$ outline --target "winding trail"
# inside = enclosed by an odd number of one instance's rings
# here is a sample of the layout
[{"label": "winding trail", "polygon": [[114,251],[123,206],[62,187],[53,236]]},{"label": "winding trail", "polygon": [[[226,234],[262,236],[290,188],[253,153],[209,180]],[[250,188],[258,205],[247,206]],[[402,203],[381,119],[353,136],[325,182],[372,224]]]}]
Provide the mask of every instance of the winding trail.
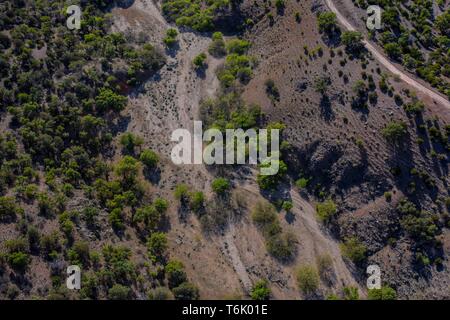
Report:
[{"label": "winding trail", "polygon": [[[382,65],[386,68],[392,73],[397,76],[406,83],[443,106],[450,109],[450,102],[446,98],[434,91],[428,88],[399,69],[385,57],[382,53],[378,51],[376,47],[369,42],[368,40],[364,39],[363,42],[365,46]],[[352,31],[358,31],[339,11],[336,7],[332,0],[325,0],[326,4],[333,13],[335,13],[339,23],[343,25],[347,30]]]},{"label": "winding trail", "polygon": [[[299,236],[303,233],[301,248],[299,247],[303,254],[300,258],[298,262],[304,263],[306,257],[308,262],[315,261],[316,257],[325,253],[331,256],[333,263],[333,268],[336,276],[335,283],[337,287],[353,286],[358,288],[360,293],[364,294],[366,290],[356,279],[351,268],[345,263],[339,246],[339,242],[332,238],[329,233],[322,229],[316,217],[316,211],[312,204],[292,189],[290,195],[293,206],[291,212],[297,217],[290,226]],[[260,191],[255,180],[250,180],[239,187],[252,195],[256,199],[260,197]]]}]

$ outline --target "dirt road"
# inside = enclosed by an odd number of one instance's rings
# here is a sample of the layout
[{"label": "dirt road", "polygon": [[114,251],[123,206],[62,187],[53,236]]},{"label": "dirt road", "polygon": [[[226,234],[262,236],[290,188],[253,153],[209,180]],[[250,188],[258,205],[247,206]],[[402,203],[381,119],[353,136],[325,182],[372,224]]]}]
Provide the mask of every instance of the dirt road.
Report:
[{"label": "dirt road", "polygon": [[[426,95],[432,99],[437,103],[445,107],[450,109],[450,101],[449,101],[438,93],[428,88],[399,69],[384,56],[375,46],[371,44],[368,40],[364,39],[363,41],[365,46],[382,65],[395,75],[396,75],[403,81],[417,90]],[[333,13],[335,13],[339,23],[343,25],[347,30],[352,31],[357,31],[355,27],[342,15],[336,7],[332,0],[325,0],[326,4]]]}]

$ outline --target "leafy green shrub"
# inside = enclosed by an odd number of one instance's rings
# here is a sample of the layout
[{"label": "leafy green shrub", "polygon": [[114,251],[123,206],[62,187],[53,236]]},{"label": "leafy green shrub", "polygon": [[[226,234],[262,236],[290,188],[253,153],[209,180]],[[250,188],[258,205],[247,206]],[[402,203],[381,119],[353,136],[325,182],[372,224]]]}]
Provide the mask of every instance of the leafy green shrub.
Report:
[{"label": "leafy green shrub", "polygon": [[386,192],[385,191],[384,196],[387,202],[390,202],[392,199],[392,193],[390,192]]},{"label": "leafy green shrub", "polygon": [[23,272],[26,270],[31,260],[28,254],[23,252],[13,252],[8,255],[8,261],[11,267],[12,268],[18,271]]},{"label": "leafy green shrub", "polygon": [[382,130],[382,134],[387,141],[393,144],[397,144],[403,140],[406,137],[407,133],[407,124],[401,121],[392,121]]},{"label": "leafy green shrub", "polygon": [[320,32],[324,32],[330,34],[335,32],[338,27],[337,26],[337,19],[335,14],[331,12],[323,12],[319,14],[318,19],[318,24]]},{"label": "leafy green shrub", "polygon": [[202,0],[164,0],[162,6],[162,11],[170,21],[174,21],[179,26],[186,26],[198,31],[210,31],[214,29],[214,20],[215,16],[229,7],[230,3],[229,1],[216,0],[212,1],[210,0],[206,1]]},{"label": "leafy green shrub", "polygon": [[346,50],[351,53],[354,54],[360,54],[364,47],[364,45],[362,41],[363,37],[361,33],[356,31],[346,31],[341,35],[341,39],[342,43],[346,46]]},{"label": "leafy green shrub", "polygon": [[359,295],[358,288],[354,287],[344,287],[343,289],[344,299],[347,300],[359,300]]},{"label": "leafy green shrub", "polygon": [[176,186],[174,193],[175,198],[181,201],[187,201],[189,198],[189,187],[185,184],[180,184]]},{"label": "leafy green shrub", "polygon": [[300,189],[304,189],[308,187],[310,180],[310,179],[305,178],[302,178],[298,179],[295,183],[296,187]]},{"label": "leafy green shrub", "polygon": [[228,54],[232,54],[243,55],[247,52],[251,45],[249,41],[245,40],[235,39],[231,39],[233,40],[228,41],[226,45],[226,47]]},{"label": "leafy green shrub", "polygon": [[255,283],[251,290],[250,295],[253,300],[269,300],[271,294],[271,290],[266,280],[259,280],[259,281]]},{"label": "leafy green shrub", "polygon": [[97,275],[92,272],[88,272],[86,273],[82,273],[80,296],[81,299],[97,299],[98,297],[98,291],[99,291],[98,287],[99,285]]},{"label": "leafy green shrub", "polygon": [[121,178],[123,182],[126,186],[130,186],[134,183],[139,171],[139,165],[138,161],[134,158],[130,156],[125,156],[125,157],[121,159],[115,168],[115,173]]},{"label": "leafy green shrub", "polygon": [[102,250],[102,254],[105,262],[104,267],[108,272],[109,277],[111,282],[119,283],[124,285],[129,284],[136,279],[136,268],[131,259],[131,252],[129,248],[122,246],[105,245]]},{"label": "leafy green shrub", "polygon": [[88,226],[94,226],[95,224],[96,219],[99,213],[99,209],[95,207],[87,207],[83,209],[81,214],[84,218]]},{"label": "leafy green shrub", "polygon": [[277,11],[282,11],[285,7],[285,1],[283,0],[276,0],[275,3],[275,5],[277,9]]},{"label": "leafy green shrub", "polygon": [[117,231],[126,229],[125,228],[124,220],[124,216],[121,208],[114,208],[108,215],[108,220],[110,223],[113,229]]},{"label": "leafy green shrub", "polygon": [[216,178],[212,183],[212,187],[213,191],[219,195],[224,195],[231,187],[229,180],[225,178]]},{"label": "leafy green shrub", "polygon": [[292,201],[284,201],[282,205],[282,209],[288,212],[292,210],[293,206],[293,205]]},{"label": "leafy green shrub", "polygon": [[263,233],[266,237],[270,237],[277,234],[281,232],[281,229],[275,209],[271,204],[263,202],[258,202],[255,207],[252,213],[252,218],[255,223],[262,229]]},{"label": "leafy green shrub", "polygon": [[106,88],[101,88],[98,95],[95,99],[95,103],[96,107],[99,112],[116,111],[120,111],[124,109],[127,103],[127,98],[118,94],[117,94],[110,89]]},{"label": "leafy green shrub", "polygon": [[187,281],[187,276],[184,270],[184,266],[181,261],[176,260],[172,260],[168,262],[168,263],[165,267],[165,272],[168,282],[170,288],[173,288],[178,286]]},{"label": "leafy green shrub", "polygon": [[359,263],[366,259],[366,257],[367,247],[355,237],[351,237],[351,238],[344,239],[346,240],[341,244],[341,251],[343,255],[351,260],[356,263]]},{"label": "leafy green shrub", "polygon": [[148,168],[150,169],[156,167],[159,161],[159,157],[158,154],[151,150],[147,149],[147,150],[142,151],[139,158],[142,163]]},{"label": "leafy green shrub", "polygon": [[396,291],[392,288],[388,286],[382,286],[381,289],[369,289],[368,292],[368,299],[371,300],[396,300],[397,296]]},{"label": "leafy green shrub", "polygon": [[196,192],[194,192],[191,196],[190,202],[191,206],[191,208],[193,211],[198,213],[200,211],[204,208],[204,204],[205,198],[204,193],[200,191]]},{"label": "leafy green shrub", "polygon": [[140,147],[143,143],[144,142],[142,138],[130,132],[125,132],[127,133],[122,134],[120,138],[120,142],[125,151],[129,154],[134,154],[135,150],[136,147]]},{"label": "leafy green shrub", "polygon": [[73,245],[71,249],[69,249],[67,253],[68,257],[72,264],[87,266],[89,264],[90,260],[90,249],[88,243],[83,241],[76,241]]},{"label": "leafy green shrub", "polygon": [[147,246],[149,253],[151,257],[160,258],[164,256],[168,246],[168,243],[167,238],[165,234],[161,232],[153,232],[147,241]]},{"label": "leafy green shrub", "polygon": [[116,284],[108,290],[108,298],[111,300],[127,300],[131,298],[131,288],[128,287],[123,285],[117,284]]},{"label": "leafy green shrub", "polygon": [[322,279],[328,280],[329,276],[330,276],[332,271],[333,271],[333,260],[330,254],[324,254],[319,256],[318,256],[316,260],[317,267],[319,274]]},{"label": "leafy green shrub", "polygon": [[279,90],[278,89],[274,81],[275,80],[269,79],[265,81],[266,91],[266,92],[268,95],[270,97],[276,100],[279,100],[280,96]]},{"label": "leafy green shrub", "polygon": [[333,200],[329,199],[325,201],[316,205],[316,210],[318,217],[322,222],[326,223],[328,222],[336,215],[337,211],[337,207]]},{"label": "leafy green shrub", "polygon": [[[258,174],[257,178],[257,182],[259,186],[262,190],[268,190],[275,189],[278,185],[285,177],[287,173],[288,169],[287,166],[283,160],[279,160],[278,163],[279,169],[277,173],[273,175],[268,175]],[[266,162],[259,165],[260,168],[270,168],[272,164],[270,162]]]},{"label": "leafy green shrub", "polygon": [[318,289],[319,285],[319,276],[317,271],[315,267],[308,265],[303,265],[298,268],[296,277],[298,286],[303,293],[305,294],[309,294],[313,293]]},{"label": "leafy green shrub", "polygon": [[418,211],[414,214],[409,214],[403,217],[401,221],[401,225],[410,236],[420,242],[432,242],[435,238],[439,230],[437,225],[439,218],[435,216],[431,213],[424,211]]},{"label": "leafy green shrub", "polygon": [[212,36],[212,41],[208,49],[208,52],[214,57],[220,58],[221,57],[225,56],[227,52],[226,47],[226,45],[221,32],[214,32]]},{"label": "leafy green shrub", "polygon": [[269,253],[278,260],[286,261],[292,258],[295,252],[296,237],[291,233],[283,233],[274,207],[269,203],[258,202],[255,207],[252,213],[252,218],[254,222],[261,230],[266,240],[266,246]]},{"label": "leafy green shrub", "polygon": [[177,37],[178,33],[176,29],[171,28],[167,30],[165,38],[163,40],[167,47],[174,47],[177,42]]},{"label": "leafy green shrub", "polygon": [[61,246],[59,233],[55,231],[55,232],[48,234],[44,234],[41,236],[40,243],[40,248],[42,253],[48,258],[49,258],[57,252],[61,250]]},{"label": "leafy green shrub", "polygon": [[195,57],[193,61],[193,63],[195,67],[200,69],[205,67],[206,66],[206,62],[207,56],[205,53],[201,53]]},{"label": "leafy green shrub", "polygon": [[0,199],[0,222],[5,221],[10,221],[10,220],[15,218],[18,214],[22,213],[23,211],[16,203],[13,197],[1,196]]},{"label": "leafy green shrub", "polygon": [[156,198],[153,204],[156,210],[161,214],[166,212],[169,206],[169,202],[165,199],[161,198]]},{"label": "leafy green shrub", "polygon": [[293,233],[289,232],[283,233],[278,233],[266,239],[266,244],[268,252],[275,258],[281,261],[288,261],[294,256],[296,247],[295,246],[296,242],[297,242],[296,238]]},{"label": "leafy green shrub", "polygon": [[404,110],[409,114],[421,114],[423,111],[425,107],[424,103],[422,101],[418,100],[416,100],[403,106]]},{"label": "leafy green shrub", "polygon": [[194,285],[188,282],[183,282],[178,286],[172,289],[172,292],[176,300],[198,300],[199,296],[199,292],[198,288]]},{"label": "leafy green shrub", "polygon": [[151,300],[168,300],[173,299],[172,293],[167,288],[163,287],[156,287],[156,288],[149,291],[147,295],[148,299]]}]

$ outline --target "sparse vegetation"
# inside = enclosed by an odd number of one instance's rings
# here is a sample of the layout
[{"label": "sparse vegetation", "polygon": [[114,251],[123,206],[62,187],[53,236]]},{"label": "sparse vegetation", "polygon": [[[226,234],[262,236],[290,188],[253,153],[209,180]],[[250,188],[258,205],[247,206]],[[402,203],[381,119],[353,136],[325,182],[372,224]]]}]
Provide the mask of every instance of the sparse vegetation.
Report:
[{"label": "sparse vegetation", "polygon": [[393,288],[386,286],[384,286],[380,289],[370,289],[368,292],[368,299],[371,300],[396,300],[397,296],[396,292]]},{"label": "sparse vegetation", "polygon": [[250,295],[253,300],[267,300],[269,299],[271,294],[271,290],[266,280],[261,280],[257,282],[256,282],[251,291]]},{"label": "sparse vegetation", "polygon": [[367,247],[355,237],[351,237],[351,238],[344,239],[346,240],[341,244],[341,251],[343,255],[355,263],[359,263],[366,259]]},{"label": "sparse vegetation", "polygon": [[393,144],[398,144],[403,141],[407,134],[407,127],[406,123],[399,121],[393,121],[388,124],[382,131],[382,133],[385,139],[389,142]]},{"label": "sparse vegetation", "polygon": [[213,191],[219,195],[223,195],[229,190],[231,186],[229,181],[225,178],[216,178],[212,183],[212,187]]},{"label": "sparse vegetation", "polygon": [[171,28],[167,30],[165,38],[163,40],[166,45],[166,46],[170,48],[175,46],[177,44],[178,40],[177,41],[178,32],[176,29],[172,28]]},{"label": "sparse vegetation", "polygon": [[252,219],[261,230],[266,240],[266,245],[269,252],[274,257],[283,261],[291,259],[295,252],[295,246],[296,240],[293,234],[287,232],[283,232],[278,219],[275,209],[271,204],[258,202],[255,207],[252,214]]},{"label": "sparse vegetation", "polygon": [[195,57],[193,61],[194,66],[199,69],[201,69],[205,68],[206,64],[207,55],[205,53],[201,53]]},{"label": "sparse vegetation", "polygon": [[328,199],[323,202],[316,205],[316,210],[318,217],[322,222],[327,223],[334,217],[337,212],[337,207],[335,203],[330,199]]},{"label": "sparse vegetation", "polygon": [[319,276],[317,271],[315,267],[310,265],[303,265],[298,268],[297,273],[297,280],[298,286],[303,293],[306,294],[310,294],[315,293],[319,286]]}]

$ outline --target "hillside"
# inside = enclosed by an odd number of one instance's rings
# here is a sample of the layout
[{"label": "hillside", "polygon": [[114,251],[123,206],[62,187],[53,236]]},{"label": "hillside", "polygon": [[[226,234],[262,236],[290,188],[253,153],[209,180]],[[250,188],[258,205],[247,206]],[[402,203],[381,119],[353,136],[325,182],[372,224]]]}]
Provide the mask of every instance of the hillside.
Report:
[{"label": "hillside", "polygon": [[[333,1],[335,8],[346,20],[340,20],[326,0],[284,1],[185,1],[153,0],[80,2],[83,13],[80,31],[66,28],[65,1],[23,1],[0,3],[0,166],[0,299],[327,299],[377,299],[384,295],[401,299],[449,299],[450,205],[448,168],[450,122],[448,1],[430,2]],[[282,129],[280,170],[276,176],[262,176],[258,165],[175,165],[172,160],[172,132],[183,127],[193,133],[195,119],[206,128]],[[385,29],[369,34],[362,19],[367,4],[378,4],[384,8]],[[366,289],[366,267],[379,264],[382,274],[383,290]],[[66,289],[66,267],[75,264],[82,268],[81,290]],[[351,33],[345,23],[355,28]]]}]

